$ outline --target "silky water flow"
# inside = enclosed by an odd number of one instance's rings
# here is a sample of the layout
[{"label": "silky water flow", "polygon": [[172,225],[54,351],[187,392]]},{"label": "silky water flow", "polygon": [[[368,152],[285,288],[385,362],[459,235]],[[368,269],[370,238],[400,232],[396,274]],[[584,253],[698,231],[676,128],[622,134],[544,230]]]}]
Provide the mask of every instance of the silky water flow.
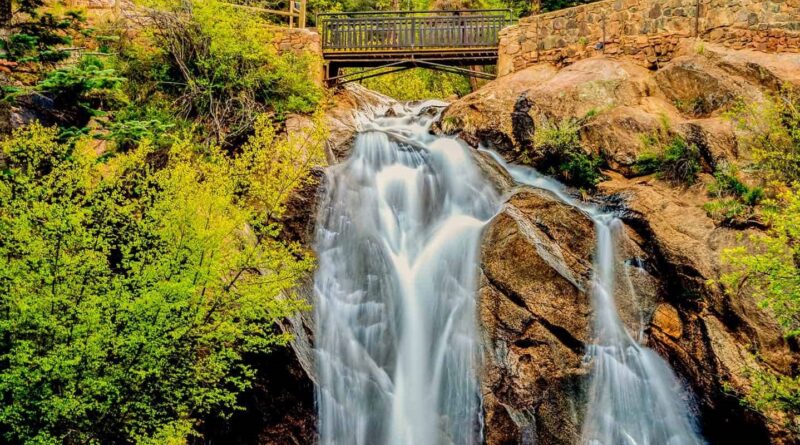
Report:
[{"label": "silky water flow", "polygon": [[376,118],[363,123],[348,160],[330,169],[326,194],[319,217],[316,243],[319,265],[315,280],[317,329],[316,340],[317,397],[321,445],[403,445],[478,444],[482,442],[477,370],[480,355],[475,313],[481,231],[499,208],[499,197],[474,164],[468,148],[456,139],[430,135],[429,128],[442,104],[429,102],[397,111],[397,116]]},{"label": "silky water flow", "polygon": [[[416,105],[394,106],[393,116],[363,118],[349,159],[329,169],[325,196],[318,216],[316,242],[319,265],[315,278],[317,400],[319,416],[319,440],[321,445],[476,445],[482,443],[481,408],[478,381],[480,351],[476,312],[480,238],[483,229],[500,208],[501,199],[476,165],[468,147],[456,139],[431,135],[429,130],[444,103],[428,102]],[[627,331],[614,302],[620,276],[627,272],[616,250],[624,233],[621,222],[611,214],[572,198],[561,184],[528,168],[507,164],[495,152],[488,152],[518,183],[546,190],[558,199],[581,210],[594,221],[597,241],[591,290],[593,310],[593,342],[588,346],[586,360],[592,369],[581,441],[582,445],[703,445],[686,390],[666,362]]]}]

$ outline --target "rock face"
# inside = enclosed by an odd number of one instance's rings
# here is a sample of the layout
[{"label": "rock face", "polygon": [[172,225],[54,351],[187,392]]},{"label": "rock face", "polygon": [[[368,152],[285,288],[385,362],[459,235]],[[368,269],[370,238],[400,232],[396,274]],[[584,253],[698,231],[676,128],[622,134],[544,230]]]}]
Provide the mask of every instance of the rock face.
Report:
[{"label": "rock face", "polygon": [[[538,128],[549,123],[596,114],[579,130],[583,147],[607,160],[607,180],[598,186],[598,199],[625,221],[627,237],[625,254],[642,272],[637,286],[640,302],[617,301],[625,322],[634,333],[643,328],[649,346],[666,358],[694,393],[704,435],[711,444],[797,444],[800,440],[780,425],[780,417],[767,417],[740,405],[740,397],[751,390],[748,369],[762,369],[791,376],[800,365],[797,343],[785,341],[775,320],[748,295],[731,295],[717,282],[725,269],[720,259],[723,249],[742,243],[742,231],[715,225],[703,209],[710,175],[720,163],[741,163],[749,158],[737,145],[736,129],[722,115],[738,100],[757,101],[784,85],[800,86],[800,55],[734,51],[710,45],[701,52],[684,48],[670,63],[653,72],[625,60],[595,58],[583,60],[559,70],[549,65],[537,65],[501,78],[451,105],[442,117],[438,131],[459,135],[471,143],[490,146],[512,161],[536,159],[527,155]],[[539,191],[507,190],[509,201],[487,230],[483,247],[480,310],[485,349],[483,389],[487,444],[578,444],[587,372],[583,349],[589,340],[591,311],[586,290],[594,247],[594,230],[588,217]],[[677,188],[652,177],[635,177],[632,167],[643,150],[642,137],[666,126],[669,133],[679,135],[700,149],[704,173],[693,187]],[[634,307],[641,307],[638,319]]]},{"label": "rock face", "polygon": [[458,135],[473,144],[483,144],[496,148],[509,160],[520,161],[523,149],[530,144],[537,128],[546,124],[557,124],[565,120],[595,115],[581,130],[582,144],[587,150],[602,156],[610,168],[627,176],[633,176],[632,166],[643,149],[641,136],[667,125],[669,133],[682,136],[699,147],[708,172],[719,162],[732,160],[738,155],[733,125],[721,117],[738,98],[754,102],[785,84],[800,85],[800,54],[768,54],[752,51],[735,51],[707,44],[700,53],[693,47],[681,47],[673,60],[656,71],[646,69],[631,61],[598,57],[582,60],[559,70],[548,64],[538,64],[501,78],[456,102],[445,112],[440,127],[441,132]]},{"label": "rock face", "polygon": [[575,411],[582,408],[580,385],[585,372],[581,364],[589,332],[589,301],[584,291],[584,284],[590,273],[594,240],[593,223],[585,215],[542,191],[523,188],[514,194],[487,230],[482,251],[482,279],[479,297],[479,314],[484,330],[485,361],[483,389],[487,444],[535,443],[576,443],[578,427]]},{"label": "rock face", "polygon": [[[730,51],[710,44],[700,54],[692,48],[678,48],[670,63],[652,72],[631,61],[593,58],[560,69],[540,64],[501,78],[453,104],[444,113],[435,131],[459,135],[473,145],[489,145],[511,161],[523,161],[541,125],[593,115],[579,131],[583,148],[607,160],[607,180],[599,185],[596,202],[622,217],[626,236],[620,250],[631,273],[632,295],[616,300],[622,319],[632,332],[644,332],[647,345],[666,358],[693,393],[703,432],[710,445],[738,443],[788,445],[800,443],[778,421],[740,406],[739,397],[752,389],[747,370],[761,368],[788,375],[800,367],[799,345],[785,341],[775,320],[748,296],[730,296],[717,282],[724,269],[719,256],[724,249],[740,242],[741,231],[715,225],[702,208],[711,172],[722,162],[736,163],[748,158],[737,145],[736,129],[722,115],[740,98],[756,101],[785,84],[800,85],[800,56]],[[508,200],[487,228],[483,245],[478,309],[484,353],[482,383],[486,444],[579,445],[589,372],[584,356],[591,337],[592,311],[588,291],[595,245],[595,231],[591,218],[548,193],[527,187],[516,187],[488,156],[475,152],[477,163]],[[299,378],[262,386],[265,392],[300,407],[283,418],[260,419],[260,443],[308,443],[316,417],[307,403],[312,397],[313,368],[311,350],[314,317],[307,313],[287,321],[286,328],[295,333],[289,374]],[[685,138],[701,150],[703,172],[697,185],[679,189],[652,177],[636,177],[633,166],[642,151],[642,136],[660,130]],[[331,133],[327,157],[331,164],[346,158],[359,124],[354,115],[359,111],[383,112],[389,100],[357,87],[338,94],[327,117]],[[317,196],[313,186],[293,199],[286,221],[288,237],[310,244]],[[310,280],[300,292],[310,297]],[[320,170],[318,187],[324,187],[324,175]],[[280,434],[296,442],[279,442]],[[282,384],[295,389],[281,393]]]}]

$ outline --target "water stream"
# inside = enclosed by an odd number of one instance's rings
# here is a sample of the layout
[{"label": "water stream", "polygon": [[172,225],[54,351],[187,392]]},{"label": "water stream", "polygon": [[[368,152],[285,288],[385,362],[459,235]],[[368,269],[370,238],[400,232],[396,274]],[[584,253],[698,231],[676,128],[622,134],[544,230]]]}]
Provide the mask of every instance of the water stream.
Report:
[{"label": "water stream", "polygon": [[[480,355],[476,319],[476,301],[481,231],[500,208],[501,200],[475,164],[468,147],[456,140],[428,134],[440,103],[427,103],[399,110],[396,116],[364,120],[349,160],[329,169],[327,191],[318,217],[316,247],[320,264],[315,278],[317,399],[319,414],[319,440],[321,445],[476,445],[482,443],[481,410],[478,381]],[[594,311],[593,340],[586,357],[592,372],[581,442],[585,445],[702,445],[685,390],[665,361],[630,335],[618,315],[615,299],[622,262],[616,250],[623,233],[620,220],[570,196],[562,185],[528,168],[510,165],[491,153],[517,182],[550,191],[559,199],[583,211],[595,222],[597,242],[591,295]]]},{"label": "water stream", "polygon": [[481,444],[478,378],[479,347],[475,314],[481,229],[495,214],[500,204],[496,193],[474,165],[468,147],[454,139],[434,137],[428,133],[437,111],[429,103],[398,111],[398,117],[384,117],[363,123],[349,160],[330,169],[327,193],[318,222],[317,247],[319,266],[315,280],[317,328],[316,339],[320,444],[329,445],[400,445]]},{"label": "water stream", "polygon": [[666,361],[653,351],[641,345],[625,327],[618,312],[615,295],[622,292],[634,292],[629,279],[624,279],[628,270],[622,266],[625,260],[619,257],[617,250],[625,236],[622,222],[612,214],[603,212],[596,207],[573,199],[563,185],[529,168],[508,164],[494,152],[487,152],[499,163],[504,166],[517,182],[550,191],[560,200],[583,211],[595,224],[596,240],[591,292],[593,312],[593,343],[588,346],[586,359],[592,368],[587,407],[580,441],[585,445],[701,445],[705,443],[698,431],[688,394]]}]

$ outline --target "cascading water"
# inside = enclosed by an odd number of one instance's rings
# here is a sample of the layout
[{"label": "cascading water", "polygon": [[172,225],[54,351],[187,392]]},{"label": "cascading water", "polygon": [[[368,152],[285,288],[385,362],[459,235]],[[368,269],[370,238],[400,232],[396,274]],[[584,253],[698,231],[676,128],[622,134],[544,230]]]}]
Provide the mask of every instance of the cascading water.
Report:
[{"label": "cascading water", "polygon": [[454,139],[431,136],[428,130],[434,119],[430,103],[400,111],[400,117],[382,117],[364,123],[349,160],[329,170],[328,187],[318,221],[316,248],[320,264],[315,279],[317,329],[316,334],[317,398],[319,414],[319,438],[322,445],[431,445],[450,444],[467,445],[481,443],[480,402],[477,373],[479,357],[475,311],[480,233],[500,206],[495,192],[474,164],[467,148]]},{"label": "cascading water", "polygon": [[698,433],[694,416],[687,401],[688,395],[667,363],[653,351],[640,345],[627,331],[618,313],[614,294],[620,290],[617,281],[619,272],[617,265],[622,263],[617,254],[616,249],[624,233],[619,219],[594,207],[572,199],[561,184],[539,174],[534,169],[506,164],[496,153],[488,152],[499,163],[505,167],[517,182],[548,190],[564,202],[580,209],[594,221],[597,241],[592,288],[594,315],[594,343],[588,347],[587,358],[593,368],[581,441],[585,445],[700,445],[706,443]]},{"label": "cascading water", "polygon": [[[467,148],[456,140],[428,134],[437,113],[428,112],[444,104],[429,103],[400,111],[400,116],[364,120],[349,160],[329,170],[327,193],[319,216],[316,245],[320,264],[315,278],[317,395],[321,445],[468,445],[482,443],[477,371],[479,358],[475,309],[480,233],[500,207],[496,193],[477,168]],[[571,198],[562,185],[528,168],[510,165],[490,152],[517,182],[548,190],[565,203],[579,208],[595,222],[597,239],[592,290],[594,313],[594,343],[588,347],[587,358],[593,368],[581,441],[585,445],[702,445],[684,389],[664,360],[630,336],[619,316],[614,297],[629,280],[617,280],[625,271],[616,250],[624,231],[618,218]]]}]

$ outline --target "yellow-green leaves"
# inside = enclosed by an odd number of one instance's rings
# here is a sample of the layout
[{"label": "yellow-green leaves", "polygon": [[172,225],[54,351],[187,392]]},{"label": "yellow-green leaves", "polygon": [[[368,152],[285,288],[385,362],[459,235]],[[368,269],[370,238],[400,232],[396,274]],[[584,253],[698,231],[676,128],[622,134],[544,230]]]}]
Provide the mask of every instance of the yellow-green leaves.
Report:
[{"label": "yellow-green leaves", "polygon": [[751,152],[756,165],[762,170],[767,178],[789,183],[800,180],[800,94],[787,87],[779,93],[769,97],[761,103],[748,104],[741,102],[728,114],[734,121],[742,132],[742,141],[745,148]]},{"label": "yellow-green leaves", "polygon": [[767,207],[765,214],[771,228],[768,233],[752,236],[754,249],[750,250],[742,246],[725,251],[723,259],[734,267],[734,272],[728,274],[723,277],[723,282],[736,290],[745,285],[750,286],[765,307],[769,308],[776,316],[787,336],[800,336],[800,185],[796,183],[795,187],[782,193],[776,201],[765,203]]},{"label": "yellow-green leaves", "polygon": [[293,296],[292,288],[314,263],[307,251],[279,240],[279,219],[291,190],[307,181],[308,172],[321,158],[324,131],[313,126],[287,140],[276,135],[267,119],[258,120],[258,132],[232,157],[215,148],[201,150],[183,139],[165,151],[143,144],[104,163],[90,150],[56,143],[54,130],[35,126],[18,132],[2,143],[0,190],[0,393],[0,441],[11,443],[179,443],[191,433],[197,417],[228,412],[236,405],[236,395],[250,384],[253,372],[241,361],[244,353],[266,350],[289,339],[275,329],[275,321],[306,307],[304,302]]}]

